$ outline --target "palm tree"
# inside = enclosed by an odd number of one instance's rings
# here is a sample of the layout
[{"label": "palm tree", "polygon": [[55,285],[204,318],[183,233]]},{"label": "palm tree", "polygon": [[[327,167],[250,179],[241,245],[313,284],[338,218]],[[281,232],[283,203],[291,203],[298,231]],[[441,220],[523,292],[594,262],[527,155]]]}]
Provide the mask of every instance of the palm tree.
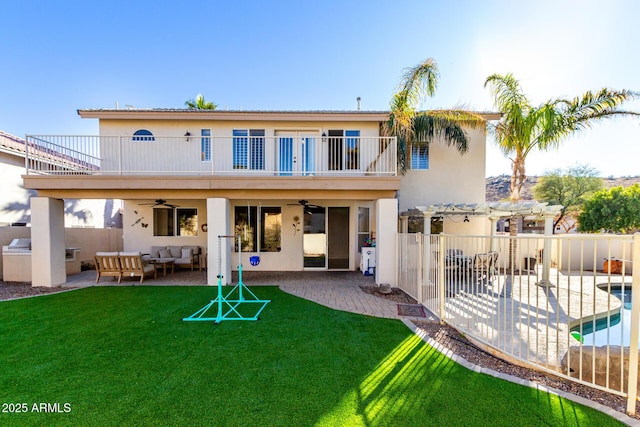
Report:
[{"label": "palm tree", "polygon": [[413,67],[406,69],[399,86],[399,90],[394,95],[391,102],[389,119],[386,125],[386,132],[397,137],[398,145],[398,166],[402,174],[406,171],[408,164],[407,152],[409,147],[413,145],[422,146],[428,145],[433,139],[438,137],[449,146],[454,146],[462,155],[468,151],[468,137],[462,126],[485,130],[487,121],[479,115],[466,111],[453,109],[447,110],[415,111],[425,96],[434,96],[439,77],[438,67],[434,59],[428,57],[425,61]]},{"label": "palm tree", "polygon": [[512,174],[510,186],[511,200],[514,204],[520,200],[522,188],[526,180],[525,161],[528,154],[535,150],[547,151],[558,147],[563,138],[589,128],[595,121],[622,115],[640,115],[635,112],[618,110],[618,106],[627,101],[638,98],[640,94],[625,89],[617,91],[604,88],[595,93],[588,91],[581,96],[570,99],[552,99],[536,107],[532,106],[520,87],[519,81],[510,74],[503,75],[493,74],[486,79],[485,87],[489,86],[493,96],[495,106],[504,115],[497,123],[489,125],[489,132],[493,134],[499,147],[512,160]]},{"label": "palm tree", "polygon": [[198,94],[195,99],[190,99],[185,102],[185,104],[189,109],[206,110],[215,110],[218,105],[213,102],[209,101],[205,101],[203,94]]}]

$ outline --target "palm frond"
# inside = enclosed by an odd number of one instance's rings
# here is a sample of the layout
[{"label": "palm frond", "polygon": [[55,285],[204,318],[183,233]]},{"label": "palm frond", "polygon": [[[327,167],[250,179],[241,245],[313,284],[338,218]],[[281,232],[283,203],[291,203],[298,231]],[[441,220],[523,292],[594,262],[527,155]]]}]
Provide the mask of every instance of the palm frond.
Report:
[{"label": "palm frond", "polygon": [[424,96],[433,96],[437,87],[439,79],[439,72],[437,64],[433,58],[428,58],[416,66],[405,69],[401,82],[399,93],[404,93],[407,103],[411,106],[415,108]]},{"label": "palm frond", "polygon": [[525,112],[530,108],[529,102],[522,90],[519,81],[510,73],[505,75],[493,74],[487,78],[484,85],[485,87],[489,86],[490,91],[493,96],[495,105],[498,110],[506,114],[510,112],[514,114]]},{"label": "palm frond", "polygon": [[396,135],[404,135],[408,138],[411,138],[412,127],[411,124],[417,107],[425,95],[429,96],[433,96],[437,87],[439,77],[438,66],[433,58],[428,58],[416,66],[405,69],[404,73],[399,86],[399,90],[393,96],[390,107],[390,115],[388,127],[391,132]]},{"label": "palm frond", "polygon": [[551,100],[543,105],[547,110],[547,115],[540,126],[544,129],[540,136],[540,149],[546,149],[557,146],[560,140],[568,135],[588,129],[597,121],[623,116],[640,116],[638,112],[617,109],[624,102],[640,98],[640,94],[626,89],[617,91],[604,88],[597,92],[588,91],[581,95],[572,99],[561,99]]}]

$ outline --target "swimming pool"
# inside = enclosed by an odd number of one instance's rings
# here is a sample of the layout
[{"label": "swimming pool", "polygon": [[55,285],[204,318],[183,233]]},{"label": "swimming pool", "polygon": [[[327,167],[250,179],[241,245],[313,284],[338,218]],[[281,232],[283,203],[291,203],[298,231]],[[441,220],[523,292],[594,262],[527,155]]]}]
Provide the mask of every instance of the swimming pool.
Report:
[{"label": "swimming pool", "polygon": [[623,303],[620,313],[596,321],[594,331],[594,321],[589,321],[571,329],[572,335],[579,340],[582,335],[583,345],[596,346],[612,345],[623,346],[629,346],[631,334],[631,298],[632,294],[630,289],[620,287],[611,289],[610,294],[620,299]]}]

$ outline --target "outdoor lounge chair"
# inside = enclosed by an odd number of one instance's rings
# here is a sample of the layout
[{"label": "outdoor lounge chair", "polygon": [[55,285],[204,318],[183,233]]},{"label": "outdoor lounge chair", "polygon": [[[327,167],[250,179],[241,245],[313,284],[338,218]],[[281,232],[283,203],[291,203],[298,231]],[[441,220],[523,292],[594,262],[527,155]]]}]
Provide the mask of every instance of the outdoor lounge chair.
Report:
[{"label": "outdoor lounge chair", "polygon": [[110,276],[118,279],[119,284],[122,276],[122,271],[120,265],[120,261],[118,256],[118,252],[97,252],[94,258],[97,275],[96,278],[96,282],[97,284],[102,276]]},{"label": "outdoor lounge chair", "polygon": [[119,257],[122,275],[120,277],[136,277],[140,276],[140,284],[142,284],[146,274],[153,274],[155,280],[157,277],[156,269],[153,264],[143,262],[142,255],[138,252],[120,252]]}]

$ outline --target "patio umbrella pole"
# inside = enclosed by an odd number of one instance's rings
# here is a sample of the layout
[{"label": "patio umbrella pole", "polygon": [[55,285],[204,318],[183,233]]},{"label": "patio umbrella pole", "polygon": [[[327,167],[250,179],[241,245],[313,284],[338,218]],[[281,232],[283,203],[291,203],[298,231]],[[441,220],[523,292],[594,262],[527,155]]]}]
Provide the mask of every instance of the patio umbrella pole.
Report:
[{"label": "patio umbrella pole", "polygon": [[[190,316],[182,319],[184,321],[212,321],[216,324],[226,320],[250,320],[255,321],[270,301],[259,299],[249,288],[244,285],[242,277],[242,254],[240,236],[226,235],[218,235],[218,271],[217,296],[205,306]],[[239,280],[237,285],[233,287],[227,295],[223,295],[222,284],[222,239],[237,239],[238,255],[239,262],[238,269],[238,276]],[[214,317],[206,316],[210,309],[215,306],[218,314]],[[249,298],[244,298],[246,293]]]}]

